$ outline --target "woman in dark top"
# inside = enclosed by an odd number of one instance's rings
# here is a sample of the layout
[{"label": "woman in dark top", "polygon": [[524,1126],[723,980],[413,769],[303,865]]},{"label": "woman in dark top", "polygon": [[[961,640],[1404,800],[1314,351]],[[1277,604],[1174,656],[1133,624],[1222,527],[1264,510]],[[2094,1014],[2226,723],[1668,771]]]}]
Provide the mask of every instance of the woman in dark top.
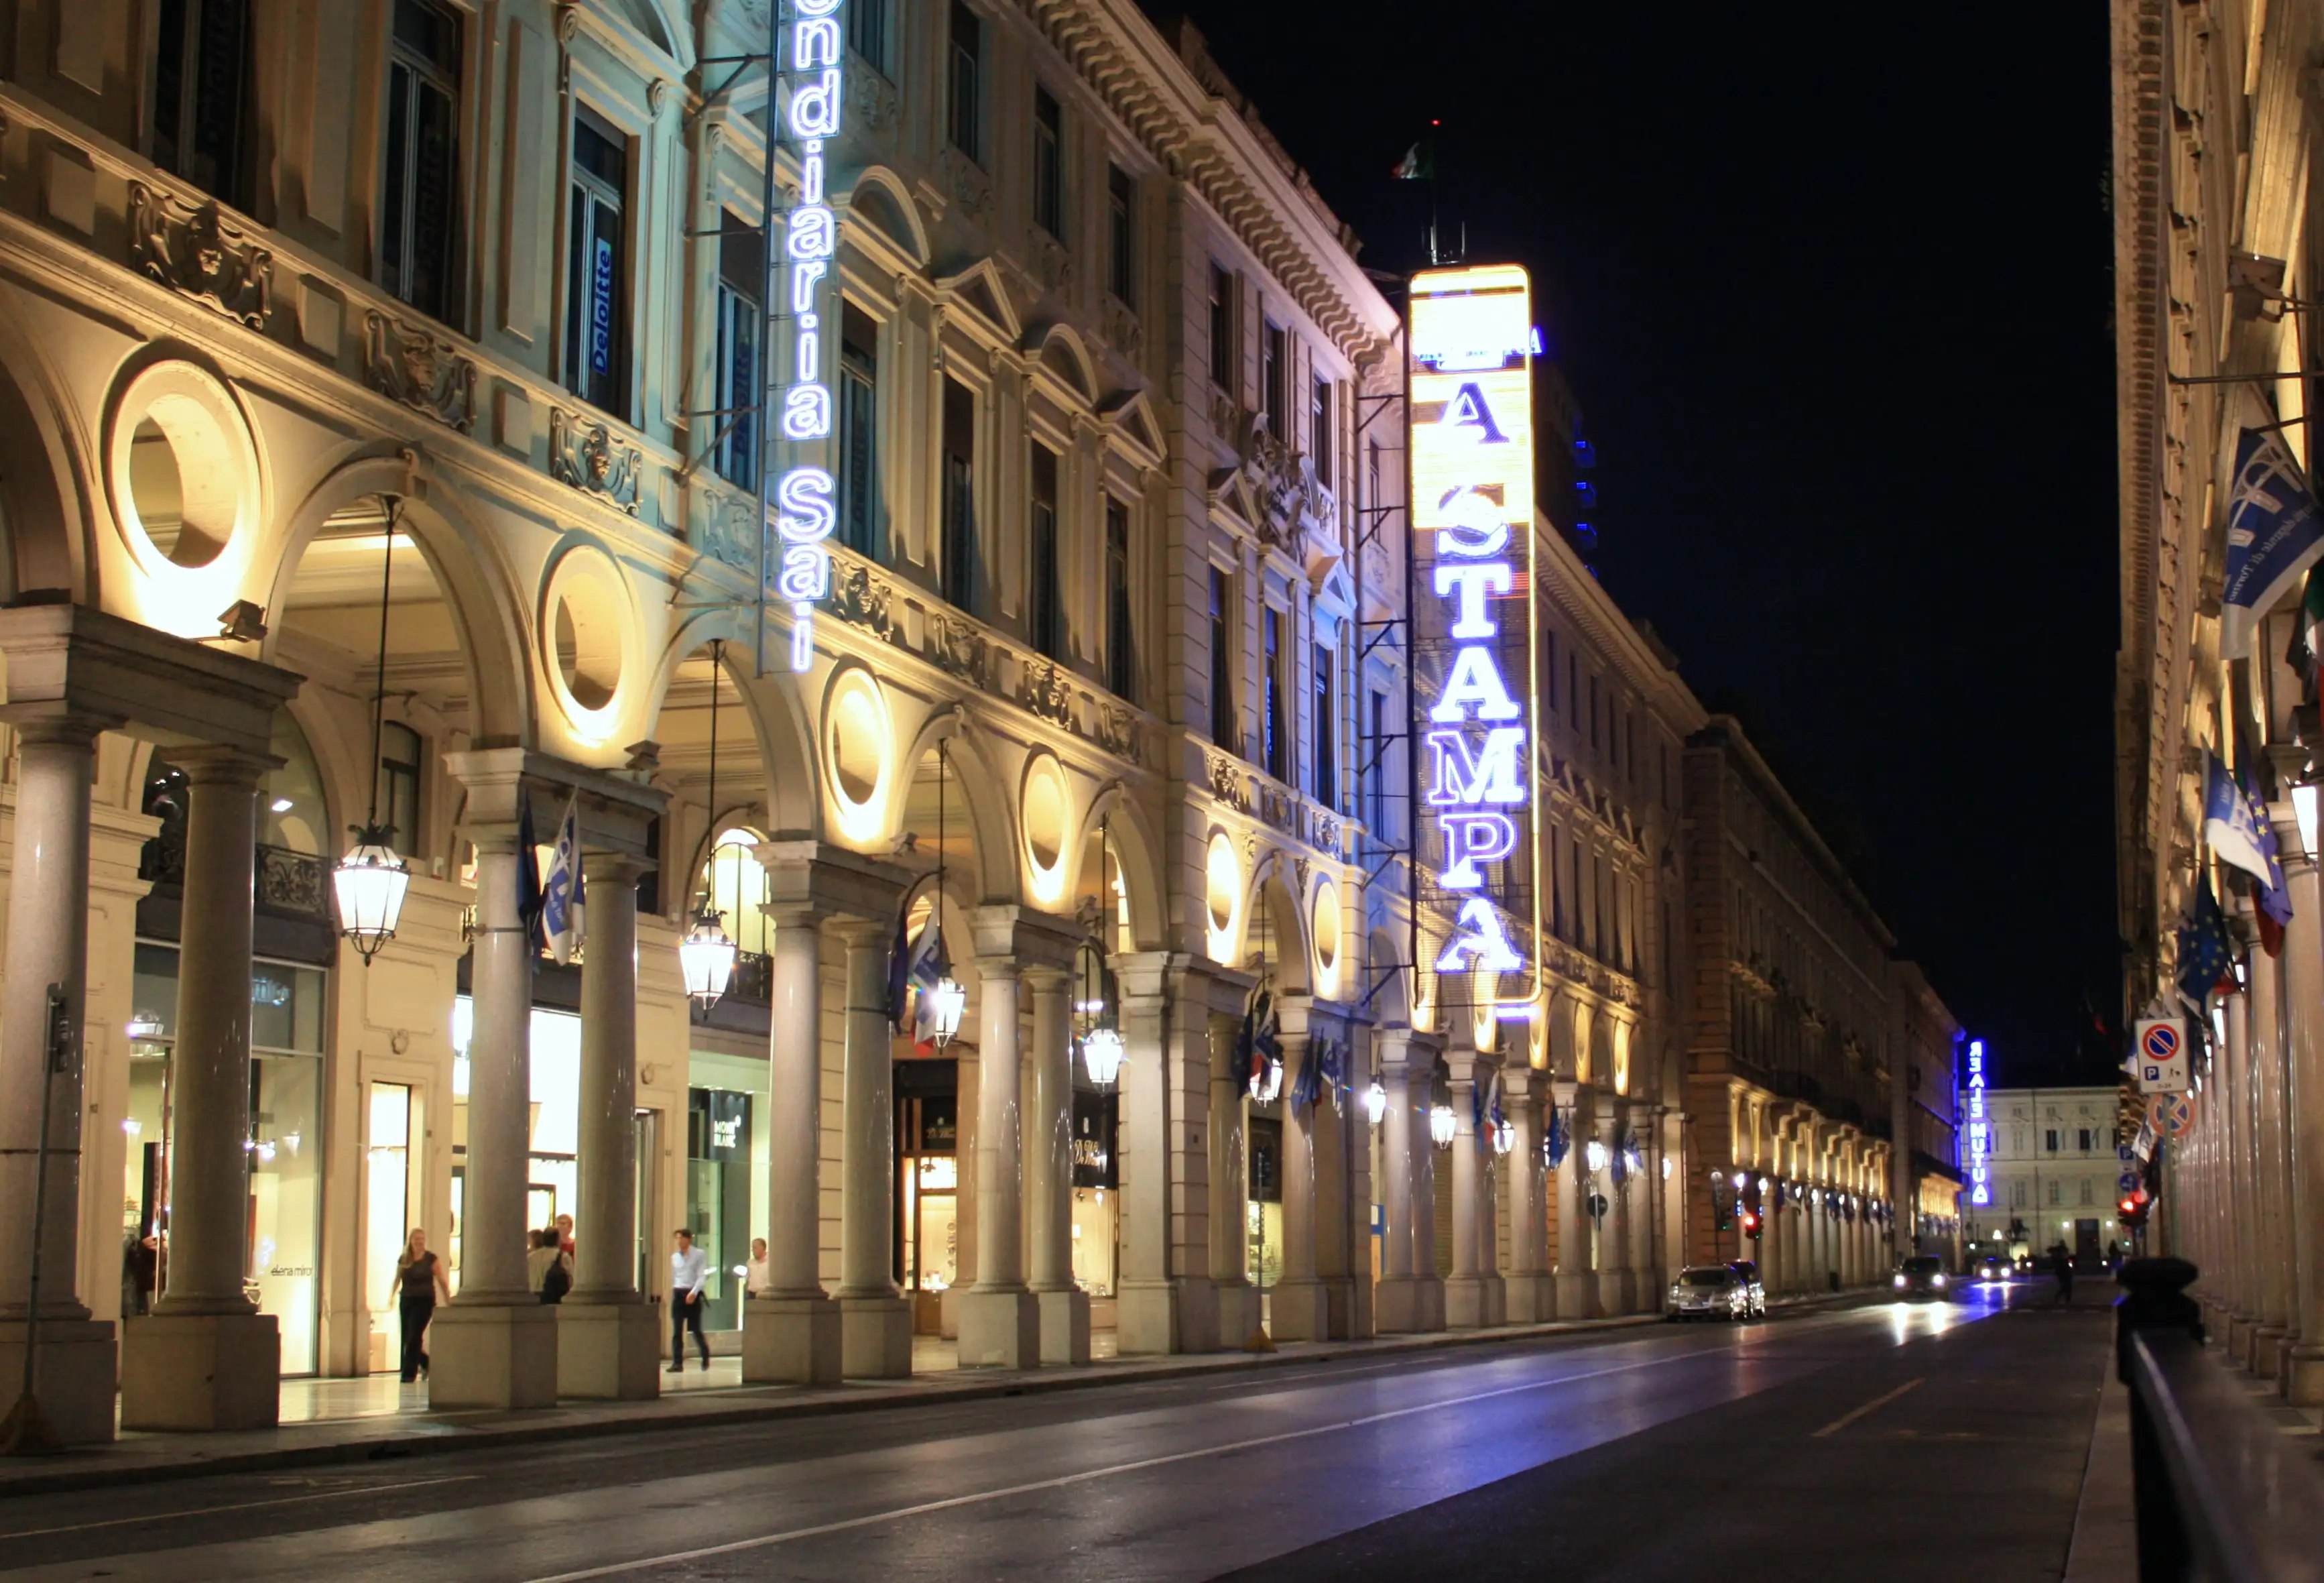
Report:
[{"label": "woman in dark top", "polygon": [[443,1302],[451,1301],[447,1281],[437,1255],[427,1250],[424,1231],[417,1227],[410,1231],[404,1254],[398,1261],[397,1273],[401,1342],[401,1381],[410,1384],[426,1373],[429,1360],[423,1347],[424,1336],[440,1291]]}]

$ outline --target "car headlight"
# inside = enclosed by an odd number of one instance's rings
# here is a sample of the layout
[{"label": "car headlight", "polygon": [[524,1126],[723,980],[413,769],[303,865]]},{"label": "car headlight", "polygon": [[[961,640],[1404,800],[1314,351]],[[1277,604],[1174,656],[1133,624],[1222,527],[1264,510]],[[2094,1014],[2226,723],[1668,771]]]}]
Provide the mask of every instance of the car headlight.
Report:
[{"label": "car headlight", "polygon": [[1948,1282],[1948,1278],[1944,1273],[1939,1273],[1933,1276],[1933,1284],[1939,1289],[1944,1288]]},{"label": "car headlight", "polygon": [[1898,1289],[1904,1289],[1907,1284],[1907,1277],[1900,1273],[1893,1277],[1893,1286]]}]

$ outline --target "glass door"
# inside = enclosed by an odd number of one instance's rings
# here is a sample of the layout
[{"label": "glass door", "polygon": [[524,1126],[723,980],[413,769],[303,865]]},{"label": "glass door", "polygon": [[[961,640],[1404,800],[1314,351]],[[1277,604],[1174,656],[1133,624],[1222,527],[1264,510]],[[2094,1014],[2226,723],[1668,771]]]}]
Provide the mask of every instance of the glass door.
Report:
[{"label": "glass door", "polygon": [[366,1164],[364,1239],[364,1296],[369,1316],[366,1369],[374,1374],[400,1367],[397,1270],[410,1229],[420,1223],[413,1162],[413,1142],[422,1133],[415,1124],[413,1089],[408,1085],[373,1081],[366,1094]]}]

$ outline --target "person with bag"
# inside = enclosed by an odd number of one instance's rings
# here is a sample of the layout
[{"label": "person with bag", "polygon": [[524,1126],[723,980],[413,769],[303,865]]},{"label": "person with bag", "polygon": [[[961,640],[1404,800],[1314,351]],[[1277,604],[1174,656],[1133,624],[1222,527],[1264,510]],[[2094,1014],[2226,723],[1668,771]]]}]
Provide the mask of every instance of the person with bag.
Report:
[{"label": "person with bag", "polygon": [[396,1276],[401,1327],[401,1376],[403,1383],[413,1383],[427,1373],[429,1362],[423,1341],[440,1292],[444,1304],[452,1301],[447,1281],[439,1259],[427,1248],[424,1229],[413,1227],[408,1234],[406,1248],[397,1263]]},{"label": "person with bag", "polygon": [[572,1284],[571,1258],[561,1249],[558,1229],[549,1227],[531,1234],[532,1247],[528,1255],[529,1283],[542,1304],[557,1304],[569,1292]]}]

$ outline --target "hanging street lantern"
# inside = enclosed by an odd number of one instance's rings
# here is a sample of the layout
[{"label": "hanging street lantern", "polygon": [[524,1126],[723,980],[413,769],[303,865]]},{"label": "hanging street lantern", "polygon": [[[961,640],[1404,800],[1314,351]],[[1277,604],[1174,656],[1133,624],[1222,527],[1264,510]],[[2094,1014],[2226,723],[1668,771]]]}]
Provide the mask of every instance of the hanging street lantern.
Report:
[{"label": "hanging street lantern", "polygon": [[1388,1095],[1380,1078],[1376,1072],[1371,1078],[1365,1091],[1364,1103],[1369,1124],[1376,1127],[1383,1124],[1388,1106]]},{"label": "hanging street lantern", "polygon": [[724,995],[735,961],[738,949],[722,927],[722,915],[713,908],[706,892],[690,930],[678,945],[682,972],[687,994],[705,1014]]},{"label": "hanging street lantern", "polygon": [[1516,1136],[1513,1124],[1506,1119],[1491,1124],[1491,1144],[1495,1154],[1507,1155],[1512,1153],[1515,1147]]},{"label": "hanging street lantern", "polygon": [[1102,1088],[1113,1085],[1118,1076],[1123,1059],[1123,1042],[1120,1032],[1109,1025],[1101,1025],[1085,1034],[1083,1039],[1084,1060],[1092,1082]]},{"label": "hanging street lantern", "polygon": [[[1079,1038],[1084,1061],[1092,1083],[1102,1090],[1116,1082],[1124,1056],[1124,1043],[1117,1025],[1112,1004],[1114,988],[1102,948],[1095,937],[1084,941],[1076,957],[1079,982],[1074,1005],[1074,1016],[1081,1025]],[[1101,826],[1102,852],[1100,872],[1105,872],[1102,853],[1103,829]]]},{"label": "hanging street lantern", "polygon": [[1592,1138],[1584,1144],[1585,1161],[1589,1173],[1594,1176],[1604,1170],[1609,1161],[1609,1154],[1606,1145],[1599,1140]]},{"label": "hanging street lantern", "polygon": [[933,1041],[936,1048],[942,1049],[950,1044],[958,1032],[965,1007],[965,989],[946,971],[927,993],[929,997]]},{"label": "hanging street lantern", "polygon": [[408,866],[392,847],[393,829],[380,821],[378,808],[384,699],[384,678],[393,547],[401,502],[389,517],[383,551],[379,644],[376,658],[370,803],[365,824],[355,833],[356,845],[336,865],[333,878],[342,934],[353,944],[366,967],[396,930],[410,879]]}]

